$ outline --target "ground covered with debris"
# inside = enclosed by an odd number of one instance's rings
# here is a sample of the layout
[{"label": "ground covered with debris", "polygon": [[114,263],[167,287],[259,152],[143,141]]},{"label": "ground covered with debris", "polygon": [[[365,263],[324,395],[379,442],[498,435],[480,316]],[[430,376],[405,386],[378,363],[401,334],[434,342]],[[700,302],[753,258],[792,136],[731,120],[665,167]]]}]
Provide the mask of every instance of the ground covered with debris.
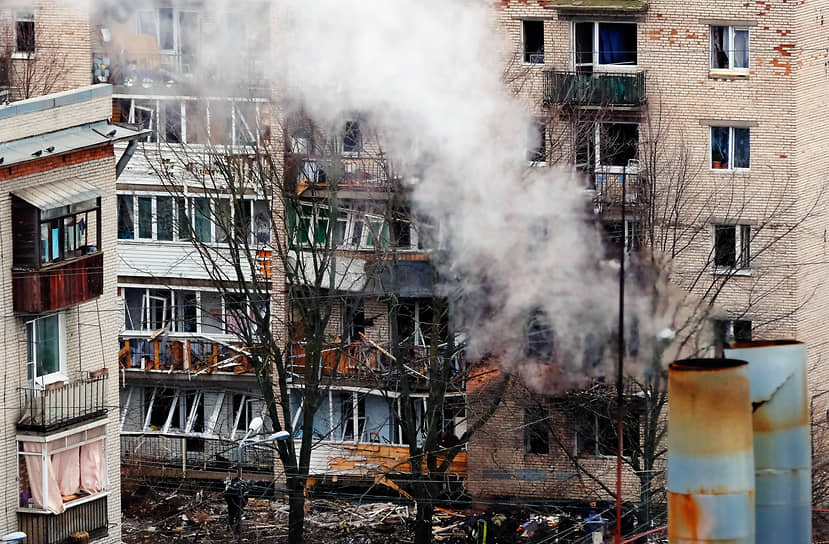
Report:
[{"label": "ground covered with debris", "polygon": [[[223,493],[215,488],[198,490],[152,485],[137,485],[123,495],[122,540],[127,544],[157,542],[227,543],[236,542],[238,537],[228,526],[228,507]],[[589,522],[583,523],[575,517],[516,507],[484,510],[467,508],[440,508],[434,514],[433,541],[446,544],[513,543],[537,544],[542,542],[579,543],[592,541]],[[389,502],[364,502],[315,498],[310,501],[306,517],[306,542],[345,544],[402,544],[413,542],[412,529],[415,509],[412,504]],[[285,501],[261,497],[248,499],[242,523],[241,541],[249,543],[287,543],[288,510]]]}]

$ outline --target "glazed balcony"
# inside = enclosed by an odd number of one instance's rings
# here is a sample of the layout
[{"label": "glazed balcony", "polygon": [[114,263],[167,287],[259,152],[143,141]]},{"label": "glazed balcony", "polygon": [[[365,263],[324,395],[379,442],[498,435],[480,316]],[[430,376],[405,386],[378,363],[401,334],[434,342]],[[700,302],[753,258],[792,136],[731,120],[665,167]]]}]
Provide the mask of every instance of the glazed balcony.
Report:
[{"label": "glazed balcony", "polygon": [[18,529],[27,534],[27,542],[45,544],[61,544],[69,541],[73,534],[79,532],[88,532],[91,539],[107,535],[108,522],[107,497],[103,496],[84,502],[80,502],[70,507],[68,505],[62,514],[54,514],[48,511],[24,509],[17,510]]},{"label": "glazed balcony", "polygon": [[628,73],[606,72],[598,72],[546,71],[544,79],[544,101],[548,104],[557,104],[575,107],[638,108],[644,104],[646,99],[645,90],[645,73],[641,71]]},{"label": "glazed balcony", "polygon": [[17,429],[23,431],[48,432],[67,426],[105,416],[107,412],[106,403],[106,386],[108,374],[106,368],[89,373],[85,378],[67,382],[57,381],[42,387],[18,388],[20,412],[17,422]]},{"label": "glazed balcony", "polygon": [[13,304],[15,312],[37,314],[45,313],[90,300],[101,295],[103,291],[103,251],[95,252],[78,258],[45,266],[37,270],[17,269],[12,271],[13,285]]}]

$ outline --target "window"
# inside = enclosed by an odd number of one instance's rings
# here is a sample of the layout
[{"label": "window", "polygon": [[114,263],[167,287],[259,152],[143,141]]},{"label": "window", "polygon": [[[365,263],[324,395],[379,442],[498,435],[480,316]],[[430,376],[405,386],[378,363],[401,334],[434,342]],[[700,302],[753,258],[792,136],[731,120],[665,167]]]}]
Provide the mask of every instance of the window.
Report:
[{"label": "window", "polygon": [[155,9],[138,11],[137,24],[137,33],[154,37],[160,50],[168,54],[177,53],[186,57],[192,57],[198,48],[199,28],[198,13],[194,12],[176,10],[167,6]]},{"label": "window", "polygon": [[544,361],[548,361],[552,359],[555,353],[555,336],[551,321],[547,315],[541,309],[537,309],[532,312],[525,325],[526,335],[525,355],[530,358]]},{"label": "window", "polygon": [[138,235],[139,238],[152,239],[152,227],[153,219],[152,215],[153,201],[153,197],[138,197],[139,220],[138,223],[139,224]]},{"label": "window", "polygon": [[574,27],[575,54],[574,65],[578,71],[589,72],[598,67],[621,66],[637,66],[637,27],[635,23],[604,22],[575,22]]},{"label": "window", "polygon": [[56,381],[62,381],[66,375],[65,362],[65,326],[63,314],[59,313],[32,320],[26,323],[28,379],[36,385],[44,385]]},{"label": "window", "polygon": [[343,136],[343,152],[348,153],[359,153],[362,149],[362,137],[360,123],[357,121],[346,121]]},{"label": "window", "polygon": [[208,243],[212,241],[212,230],[211,207],[210,199],[202,197],[193,198],[193,206],[194,226],[193,231],[197,240]]},{"label": "window", "polygon": [[108,485],[105,452],[105,426],[99,426],[53,438],[38,440],[32,437],[18,443],[18,457],[21,484],[25,486],[34,508],[57,514],[62,513],[73,501],[106,491]]},{"label": "window", "polygon": [[530,124],[529,145],[527,152],[527,160],[533,163],[546,163],[546,123],[542,120],[535,120]]},{"label": "window", "polygon": [[602,167],[613,167],[620,169],[627,167],[631,161],[636,159],[638,151],[638,143],[639,139],[638,124],[634,123],[598,123],[596,131],[596,163]]},{"label": "window", "polygon": [[623,252],[628,253],[639,248],[638,230],[639,225],[635,222],[626,220],[623,224],[621,221],[602,221],[603,238],[605,245],[605,253],[606,257],[614,259],[620,258]]},{"label": "window", "polygon": [[[360,395],[350,392],[343,392],[341,399],[341,419],[342,431],[341,440],[346,441],[365,441],[364,435],[366,419],[366,400],[365,395]],[[355,415],[355,404],[357,409],[356,418]],[[357,425],[355,434],[355,418]]]},{"label": "window", "polygon": [[748,269],[750,262],[750,242],[751,234],[749,225],[714,225],[714,265],[715,271],[727,271]]},{"label": "window", "polygon": [[741,28],[730,26],[710,26],[710,41],[711,69],[729,71],[747,71],[749,67],[749,32],[747,28]]},{"label": "window", "polygon": [[100,202],[98,198],[76,204],[40,211],[40,261],[41,265],[79,257],[98,250],[98,215]]},{"label": "window", "polygon": [[720,347],[727,347],[737,342],[748,342],[752,340],[752,321],[744,319],[740,320],[717,319],[713,321],[715,346]]},{"label": "window", "polygon": [[343,336],[346,342],[358,342],[363,340],[361,334],[365,334],[366,328],[374,325],[373,320],[367,319],[364,306],[361,301],[346,300],[342,308],[343,315],[342,319],[343,323]]},{"label": "window", "polygon": [[29,10],[18,10],[15,15],[14,29],[15,33],[15,53],[27,55],[35,52],[35,26],[34,13]]},{"label": "window", "polygon": [[711,169],[748,169],[750,165],[750,128],[744,127],[711,126]]},{"label": "window", "polygon": [[549,450],[548,417],[545,409],[539,405],[534,407],[525,409],[524,418],[524,433],[525,453],[543,455],[549,454]]},{"label": "window", "polygon": [[158,196],[156,199],[157,239],[163,241],[173,241],[173,226],[174,222],[173,211],[173,197],[164,197]]},{"label": "window", "polygon": [[523,59],[525,63],[540,64],[544,63],[544,25],[543,21],[525,20],[522,24],[523,50]]},{"label": "window", "polygon": [[[618,427],[616,414],[612,404],[604,406],[593,405],[574,415],[576,435],[576,456],[616,456],[618,451]],[[639,448],[640,442],[638,413],[629,407],[625,412],[623,436],[623,455],[629,457]]]}]

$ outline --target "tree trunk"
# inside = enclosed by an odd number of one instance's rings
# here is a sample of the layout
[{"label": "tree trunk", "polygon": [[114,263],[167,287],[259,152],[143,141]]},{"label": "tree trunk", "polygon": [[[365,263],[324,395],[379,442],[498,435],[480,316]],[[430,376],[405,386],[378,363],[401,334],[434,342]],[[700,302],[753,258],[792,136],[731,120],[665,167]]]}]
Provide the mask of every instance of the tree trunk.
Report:
[{"label": "tree trunk", "polygon": [[[414,544],[431,544],[432,540],[432,519],[434,511],[434,507],[430,497],[426,496],[416,497],[417,501],[417,507],[414,536]],[[428,490],[426,490],[426,484],[418,484],[416,487],[424,489],[422,495],[428,495]]]},{"label": "tree trunk", "polygon": [[304,486],[301,478],[288,478],[287,486],[289,490],[289,517],[288,542],[291,544],[302,544],[304,541],[304,535],[305,501]]}]

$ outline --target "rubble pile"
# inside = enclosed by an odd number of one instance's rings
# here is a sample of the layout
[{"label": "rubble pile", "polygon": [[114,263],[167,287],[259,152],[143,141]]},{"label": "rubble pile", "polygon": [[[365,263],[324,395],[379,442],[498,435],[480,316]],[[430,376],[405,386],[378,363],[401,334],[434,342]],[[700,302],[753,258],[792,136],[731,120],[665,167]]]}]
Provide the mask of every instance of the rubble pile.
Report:
[{"label": "rubble pile", "polygon": [[[221,491],[162,490],[146,487],[134,489],[123,497],[123,516],[122,539],[125,544],[135,544],[157,541],[203,543],[235,542],[238,536],[228,527],[228,508]],[[600,518],[582,520],[577,516],[545,513],[517,507],[504,508],[494,511],[437,507],[433,519],[433,542],[445,544],[536,544],[544,542],[571,544],[593,541],[590,533],[601,526],[593,527]],[[316,498],[309,502],[305,521],[307,541],[340,544],[404,544],[413,542],[415,508],[411,503],[365,502]],[[285,501],[266,498],[249,498],[246,503],[240,541],[250,543],[287,543],[288,509]]]}]

